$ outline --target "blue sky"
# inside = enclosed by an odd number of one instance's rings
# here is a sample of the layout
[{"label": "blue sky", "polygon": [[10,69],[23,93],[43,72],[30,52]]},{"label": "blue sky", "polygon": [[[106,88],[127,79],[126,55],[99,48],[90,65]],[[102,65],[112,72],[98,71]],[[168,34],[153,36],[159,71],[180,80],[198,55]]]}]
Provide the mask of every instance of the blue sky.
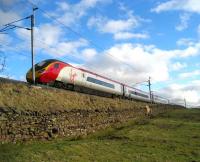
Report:
[{"label": "blue sky", "polygon": [[[46,59],[52,58],[56,58],[74,65],[83,67],[90,70],[130,85],[148,80],[149,75],[152,79],[152,88],[155,93],[169,98],[177,102],[182,102],[185,97],[189,105],[200,105],[200,64],[199,60],[200,56],[200,5],[199,0],[137,0],[139,1],[127,0],[120,1],[114,0],[61,0],[57,1],[37,0],[0,0],[0,24],[2,29],[2,25],[27,16],[31,14],[33,4],[39,8],[36,12],[35,43],[35,58],[36,62]],[[0,75],[21,80],[25,80],[25,74],[31,65],[30,42],[30,32],[23,29],[14,29],[6,32],[8,34],[0,34],[0,42],[1,54],[6,56],[6,69]],[[31,21],[25,20],[15,24],[22,26],[29,26]],[[148,91],[147,86],[137,84],[137,87]]]}]

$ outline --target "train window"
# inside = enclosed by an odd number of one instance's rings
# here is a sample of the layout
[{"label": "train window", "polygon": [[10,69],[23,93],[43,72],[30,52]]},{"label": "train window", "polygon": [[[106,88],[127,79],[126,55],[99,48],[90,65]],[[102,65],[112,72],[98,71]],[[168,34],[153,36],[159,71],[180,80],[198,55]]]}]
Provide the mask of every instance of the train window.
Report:
[{"label": "train window", "polygon": [[42,66],[47,62],[45,61],[38,63],[37,66]]},{"label": "train window", "polygon": [[107,87],[115,89],[113,88],[115,87],[114,84],[108,83],[94,78],[88,77],[87,76],[87,81],[90,82],[101,85]]},{"label": "train window", "polygon": [[54,64],[54,68],[57,68],[55,69],[59,68],[59,63],[55,63],[57,64]]},{"label": "train window", "polygon": [[140,93],[138,92],[129,90],[129,93],[135,95],[146,98],[149,98],[149,96],[145,94]]}]

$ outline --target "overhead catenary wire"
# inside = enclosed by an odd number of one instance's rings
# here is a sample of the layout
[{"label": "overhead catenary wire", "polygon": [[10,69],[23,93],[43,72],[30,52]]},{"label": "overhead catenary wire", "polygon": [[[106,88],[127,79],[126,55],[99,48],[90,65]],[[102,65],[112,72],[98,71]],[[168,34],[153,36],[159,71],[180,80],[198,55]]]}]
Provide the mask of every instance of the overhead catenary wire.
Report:
[{"label": "overhead catenary wire", "polygon": [[[2,29],[2,31],[6,31],[14,28],[22,28],[28,30],[32,31],[31,32],[31,56],[32,60],[31,58],[32,64],[32,72],[33,84],[35,84],[35,73],[34,58],[34,37],[33,39],[34,35],[34,22],[35,24],[34,18],[34,14],[35,10],[39,9],[37,7],[33,7],[32,9],[32,13],[31,15],[24,18],[13,21],[2,26],[6,26]],[[30,26],[31,26],[30,28],[20,27],[22,26],[13,25],[13,24],[18,22],[21,21],[26,20],[24,19],[28,19],[32,20],[29,22],[31,22]]]},{"label": "overhead catenary wire", "polygon": [[[26,28],[15,25],[11,25],[17,22],[22,21],[25,19],[30,18],[30,16],[27,17],[13,21],[2,26],[6,26],[2,29],[0,29],[0,32],[2,32],[10,30],[16,28],[21,28],[29,30],[31,29],[27,28]],[[49,46],[53,48],[55,48],[55,46],[50,45],[44,42],[44,41],[37,38],[36,39],[37,41],[41,43],[44,44],[46,44],[45,48],[43,45],[42,48],[49,49],[50,49]],[[78,58],[77,56],[73,55],[73,57]],[[64,49],[63,48],[62,52],[67,52],[65,51],[64,50]],[[28,34],[25,36],[30,36]],[[37,5],[32,5],[35,6]],[[40,45],[41,48],[41,44]],[[59,58],[58,56],[57,58]]]},{"label": "overhead catenary wire", "polygon": [[[18,9],[20,5],[20,9],[22,6],[23,8],[23,12],[29,7],[25,6],[24,7],[24,2],[25,4],[26,0],[16,0],[14,4],[11,6],[9,6],[9,10],[6,6],[4,9],[6,11],[10,11],[15,12],[16,7],[18,7]],[[6,31],[16,28],[24,28],[16,25],[11,26],[13,25],[10,24],[16,23],[20,21],[22,21],[28,17],[24,17],[13,21],[9,23],[3,24],[0,25],[0,28],[2,27],[6,28],[10,28],[6,30]],[[5,32],[1,30],[3,29],[0,29],[0,35],[1,34],[9,34],[7,33],[2,33]],[[19,8],[17,11],[19,12]]]},{"label": "overhead catenary wire", "polygon": [[[6,48],[7,49],[12,49],[10,50],[14,51],[19,55],[24,56],[28,58],[29,58],[31,57],[27,55],[23,52],[21,52],[21,49],[16,47],[12,47],[8,45],[1,45],[1,46]],[[1,51],[4,52],[6,51]],[[9,56],[8,54],[7,56]],[[11,54],[12,54],[12,53],[11,52]]]},{"label": "overhead catenary wire", "polygon": [[0,29],[0,33],[10,30],[16,28],[16,26],[5,26],[4,28]]},{"label": "overhead catenary wire", "polygon": [[[42,49],[51,50],[50,48],[55,48],[55,46],[50,45],[45,42],[37,37],[35,40],[39,43],[34,47]],[[61,53],[67,52],[63,49],[60,49],[58,50],[55,51]],[[31,36],[27,33],[21,33],[22,36],[28,37]],[[77,59],[81,59],[75,55],[70,55],[70,57],[73,57]],[[69,59],[69,57],[62,56],[62,58],[66,58]],[[28,44],[29,42],[30,44],[30,40],[26,40]],[[55,57],[57,56],[53,56],[56,58],[61,58],[59,56]],[[37,58],[39,55],[36,55]],[[16,38],[18,38],[17,36]],[[42,44],[44,45],[41,45]]]},{"label": "overhead catenary wire", "polygon": [[22,20],[29,19],[31,17],[29,16],[22,18],[11,22],[0,26],[8,26],[13,24],[17,22],[24,21]]},{"label": "overhead catenary wire", "polygon": [[22,18],[15,21],[13,21],[9,23],[2,25],[2,27],[4,28],[0,29],[0,33],[2,33],[9,30],[16,28],[22,28],[28,30],[32,30],[30,28],[24,27],[17,25],[12,25],[15,24],[17,22],[24,21],[22,20],[28,19],[31,17],[29,16]]},{"label": "overhead catenary wire", "polygon": [[[37,37],[37,38],[34,39],[37,41],[37,44],[35,44],[36,50],[37,48],[42,50],[44,50],[42,49],[51,50],[51,48],[55,48],[55,46],[50,45],[45,42]],[[61,54],[65,52],[67,52],[63,49],[57,49],[56,52]],[[26,34],[27,33],[22,33],[21,32],[22,36],[29,37],[28,33]],[[73,57],[77,59],[81,59],[75,55],[70,55],[70,57]],[[58,56],[56,57],[54,54],[55,59],[56,58],[61,58]],[[61,56],[63,58],[67,58],[65,56]],[[30,43],[30,41],[29,39],[27,43]],[[38,55],[36,54],[36,56],[40,56]]]}]

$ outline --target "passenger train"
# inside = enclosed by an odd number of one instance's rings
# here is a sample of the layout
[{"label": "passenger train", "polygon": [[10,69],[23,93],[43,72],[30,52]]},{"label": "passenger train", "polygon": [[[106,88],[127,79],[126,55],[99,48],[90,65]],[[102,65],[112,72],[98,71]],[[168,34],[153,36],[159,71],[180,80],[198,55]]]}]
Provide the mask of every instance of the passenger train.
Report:
[{"label": "passenger train", "polygon": [[[122,83],[106,77],[84,69],[75,67],[67,63],[57,60],[53,59],[49,59],[38,63],[35,66],[35,82],[41,84],[45,84],[61,88],[73,90],[80,92],[97,95],[103,96],[112,97],[116,96],[125,98],[139,100],[147,102],[152,102],[165,104],[169,104],[169,100],[163,98],[152,94],[151,96],[146,92],[132,87]],[[26,78],[28,82],[33,83],[32,72],[32,68],[26,73]]]}]

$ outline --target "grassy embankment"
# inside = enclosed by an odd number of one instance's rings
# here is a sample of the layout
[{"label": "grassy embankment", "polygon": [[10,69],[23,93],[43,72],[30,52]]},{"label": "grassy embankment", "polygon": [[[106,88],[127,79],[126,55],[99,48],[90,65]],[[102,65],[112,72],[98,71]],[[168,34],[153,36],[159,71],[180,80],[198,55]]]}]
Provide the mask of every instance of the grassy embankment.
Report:
[{"label": "grassy embankment", "polygon": [[25,161],[29,162],[34,161],[52,161],[56,162],[69,161],[103,161],[114,161],[112,162],[121,161],[156,161],[160,162],[164,161],[173,162],[181,161],[194,162],[200,161],[200,109],[193,109],[187,110],[185,109],[175,110],[175,111],[166,113],[151,119],[136,120],[117,127],[108,129],[83,139],[74,139],[54,140],[46,142],[35,142],[11,144],[0,144],[0,162],[14,162],[16,161],[21,162]]},{"label": "grassy embankment", "polygon": [[90,95],[82,94],[75,92],[58,89],[48,89],[36,87],[28,85],[21,84],[5,83],[0,83],[0,107],[7,108],[13,108],[17,110],[22,110],[45,111],[60,111],[72,109],[106,109],[110,108],[119,109],[133,109],[136,107],[145,107],[146,103],[130,101],[117,98],[114,99],[110,98],[94,96]]}]

